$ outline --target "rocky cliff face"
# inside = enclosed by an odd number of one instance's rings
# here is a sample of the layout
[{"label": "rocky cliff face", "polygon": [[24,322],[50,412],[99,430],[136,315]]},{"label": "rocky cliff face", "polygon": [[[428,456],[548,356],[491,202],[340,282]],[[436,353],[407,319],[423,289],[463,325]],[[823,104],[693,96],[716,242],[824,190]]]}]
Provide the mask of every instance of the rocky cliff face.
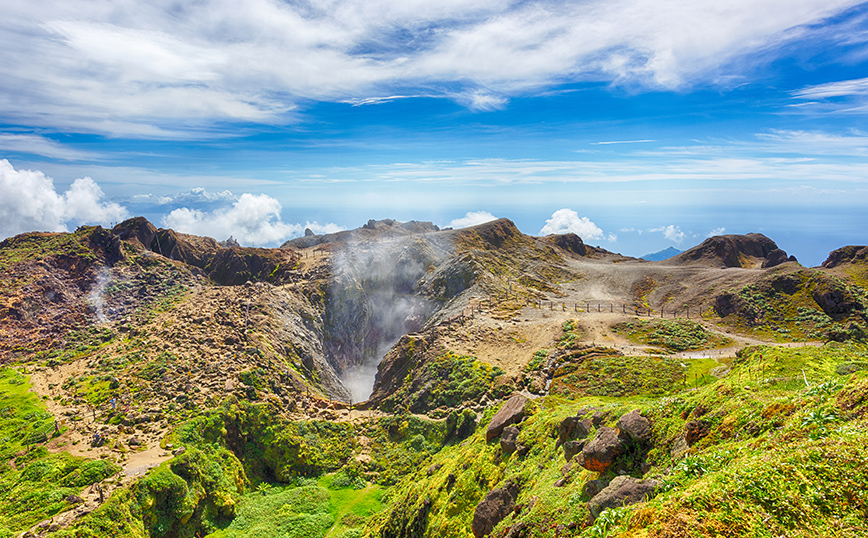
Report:
[{"label": "rocky cliff face", "polygon": [[829,269],[848,264],[864,264],[868,265],[868,246],[847,246],[835,250],[830,253],[828,258],[823,262],[822,267]]},{"label": "rocky cliff face", "polygon": [[752,233],[745,235],[728,235],[711,237],[699,245],[669,259],[666,263],[676,265],[689,265],[694,264],[710,267],[769,268],[788,261],[796,261],[795,257],[789,256],[770,239],[762,234]]}]

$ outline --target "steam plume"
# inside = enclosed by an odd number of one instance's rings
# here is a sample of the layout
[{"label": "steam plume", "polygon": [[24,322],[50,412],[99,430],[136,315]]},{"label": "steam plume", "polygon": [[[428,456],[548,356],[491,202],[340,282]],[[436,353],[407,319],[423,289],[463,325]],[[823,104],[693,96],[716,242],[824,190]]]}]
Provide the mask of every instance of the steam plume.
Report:
[{"label": "steam plume", "polygon": [[103,297],[107,286],[111,281],[111,274],[107,267],[103,267],[98,274],[96,280],[87,297],[87,299],[91,306],[91,308],[97,317],[100,323],[106,323],[109,321],[105,313],[105,301]]}]

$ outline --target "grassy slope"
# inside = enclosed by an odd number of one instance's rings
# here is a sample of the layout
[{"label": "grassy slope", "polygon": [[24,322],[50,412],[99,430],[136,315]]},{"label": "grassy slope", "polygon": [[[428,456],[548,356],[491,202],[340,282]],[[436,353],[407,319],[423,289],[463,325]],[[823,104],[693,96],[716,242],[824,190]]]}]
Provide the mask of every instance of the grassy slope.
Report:
[{"label": "grassy slope", "polygon": [[[863,463],[868,454],[863,435],[866,426],[864,401],[868,393],[868,376],[863,372],[839,375],[839,365],[868,357],[865,347],[847,346],[799,349],[753,348],[737,360],[730,376],[700,388],[661,398],[581,399],[574,401],[550,397],[536,402],[537,411],[523,424],[519,442],[532,446],[526,457],[504,456],[496,442],[486,444],[482,428],[463,444],[445,449],[433,457],[433,464],[442,466],[431,474],[423,467],[390,492],[390,507],[367,528],[373,536],[394,536],[397,528],[418,522],[426,504],[431,505],[421,526],[429,536],[470,536],[470,524],[476,504],[491,489],[509,479],[522,485],[517,504],[526,506],[518,516],[510,515],[491,535],[503,536],[510,525],[520,521],[527,525],[529,536],[556,536],[559,524],[567,535],[621,536],[862,536],[868,529],[868,470]],[[568,484],[562,488],[553,487],[565,462],[551,434],[561,419],[590,404],[609,412],[613,422],[622,412],[640,408],[653,422],[654,447],[647,456],[652,467],[645,477],[661,480],[663,492],[650,502],[611,512],[588,528],[583,485],[597,474],[584,470],[567,472]],[[678,457],[669,453],[687,422],[695,419],[707,423],[710,433]]]},{"label": "grassy slope", "polygon": [[115,464],[102,460],[89,460],[73,457],[67,453],[49,454],[41,444],[54,434],[54,420],[34,394],[29,391],[28,378],[12,368],[0,369],[0,455],[0,537],[25,530],[36,523],[73,507],[67,499],[70,495],[79,495],[84,488],[113,475],[120,470]]}]

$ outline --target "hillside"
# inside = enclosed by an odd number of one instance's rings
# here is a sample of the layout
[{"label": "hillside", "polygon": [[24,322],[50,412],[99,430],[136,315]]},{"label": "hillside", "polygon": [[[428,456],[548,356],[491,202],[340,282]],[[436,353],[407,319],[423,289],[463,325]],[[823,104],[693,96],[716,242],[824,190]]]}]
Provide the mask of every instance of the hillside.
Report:
[{"label": "hillside", "polygon": [[648,263],[588,246],[577,235],[525,236],[507,218],[456,231],[421,222],[370,221],[358,230],[291,240],[278,249],[243,248],[163,229],[137,217],[109,229],[88,226],[66,234],[27,233],[0,242],[0,385],[3,464],[0,468],[0,536],[311,536],[348,537],[473,536],[863,536],[868,529],[868,477],[864,469],[868,354],[868,267],[862,246],[838,249],[821,268],[804,268],[761,234],[716,237],[666,260]]}]

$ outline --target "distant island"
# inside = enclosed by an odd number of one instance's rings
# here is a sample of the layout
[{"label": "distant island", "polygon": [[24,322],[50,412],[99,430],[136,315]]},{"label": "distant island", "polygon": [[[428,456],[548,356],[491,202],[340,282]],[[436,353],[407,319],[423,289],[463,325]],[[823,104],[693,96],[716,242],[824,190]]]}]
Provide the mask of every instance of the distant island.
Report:
[{"label": "distant island", "polygon": [[669,258],[684,252],[671,246],[663,250],[654,253],[646,254],[640,258],[649,261],[661,261]]}]

